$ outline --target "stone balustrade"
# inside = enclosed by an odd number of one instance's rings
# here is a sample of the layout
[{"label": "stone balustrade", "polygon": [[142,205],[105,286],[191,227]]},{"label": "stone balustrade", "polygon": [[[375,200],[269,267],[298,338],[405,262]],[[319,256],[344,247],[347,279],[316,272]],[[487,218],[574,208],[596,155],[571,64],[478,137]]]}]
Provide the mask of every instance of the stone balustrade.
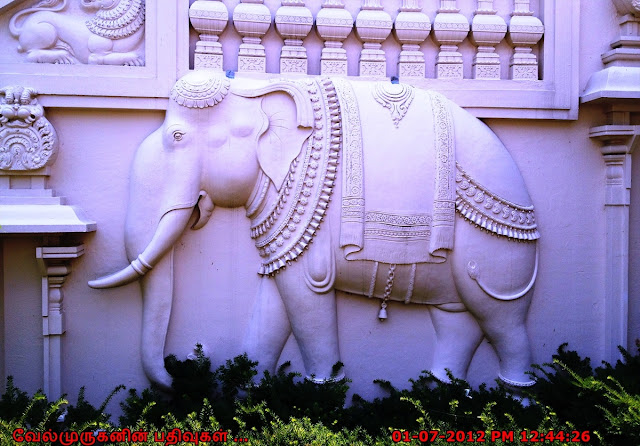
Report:
[{"label": "stone balustrade", "polygon": [[404,79],[451,79],[514,80],[531,81],[542,80],[538,54],[542,52],[544,25],[538,16],[545,0],[511,0],[507,2],[488,0],[292,0],[273,1],[253,0],[197,0],[190,7],[190,22],[199,36],[194,55],[194,68],[260,73],[321,74],[373,77],[399,76]]}]

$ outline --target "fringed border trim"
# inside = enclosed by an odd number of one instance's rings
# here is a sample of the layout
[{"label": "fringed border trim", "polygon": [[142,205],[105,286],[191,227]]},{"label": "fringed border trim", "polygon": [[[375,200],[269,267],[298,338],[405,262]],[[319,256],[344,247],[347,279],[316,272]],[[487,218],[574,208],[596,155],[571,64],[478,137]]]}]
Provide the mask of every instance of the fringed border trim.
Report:
[{"label": "fringed border trim", "polygon": [[[323,180],[315,178],[309,174],[310,168],[305,172],[304,181],[322,181],[320,196],[310,221],[293,246],[283,254],[261,266],[258,274],[265,275],[273,275],[299,257],[310,244],[323,219],[329,204],[337,175],[339,153],[342,145],[341,128],[341,116],[340,107],[334,85],[328,77],[319,81],[329,112],[328,120],[331,126],[328,132],[329,144],[329,152],[327,156],[327,167]],[[300,217],[306,211],[303,203],[299,200],[296,206],[291,206],[295,211],[294,216]],[[322,150],[322,144],[313,144],[312,151]],[[288,223],[293,224],[297,223],[294,218],[290,217]],[[319,102],[315,102],[314,107],[320,106]],[[261,248],[266,250],[268,246]],[[314,88],[310,86],[310,91]],[[311,156],[315,159],[312,152]],[[298,199],[302,200],[303,196]]]},{"label": "fringed border trim", "polygon": [[515,204],[492,193],[473,179],[456,163],[456,210],[460,216],[479,227],[489,232],[512,239],[528,241],[536,240],[540,238],[535,219],[534,206],[523,206]]}]

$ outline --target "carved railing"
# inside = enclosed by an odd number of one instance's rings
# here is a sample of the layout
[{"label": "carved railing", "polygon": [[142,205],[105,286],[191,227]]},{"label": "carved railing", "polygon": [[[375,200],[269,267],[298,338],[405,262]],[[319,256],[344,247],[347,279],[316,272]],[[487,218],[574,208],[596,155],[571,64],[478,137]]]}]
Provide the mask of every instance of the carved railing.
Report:
[{"label": "carved railing", "polygon": [[[0,45],[7,49],[0,57],[0,86],[20,82],[37,90],[45,106],[115,108],[165,108],[171,84],[188,69],[232,70],[242,75],[265,77],[285,75],[338,75],[373,79],[397,76],[403,81],[418,87],[440,91],[479,117],[577,119],[578,83],[579,0],[266,0],[178,0],[174,2],[145,2],[144,40],[140,58],[129,61],[130,51],[123,54],[88,55],[87,61],[78,56],[78,61],[64,55],[64,49],[34,47],[25,49],[16,32],[9,33],[12,18],[17,17],[21,27],[32,14],[21,14],[37,1],[3,0],[0,8]],[[69,0],[66,8],[55,7],[55,14],[70,16],[74,31],[86,33],[85,24],[92,16]],[[189,37],[195,49],[189,54]],[[77,76],[83,76],[83,83],[76,82]],[[118,66],[122,60],[131,66]]]},{"label": "carved railing", "polygon": [[579,0],[389,0],[284,0],[280,1],[246,0],[195,0],[190,7],[190,20],[199,36],[193,60],[193,69],[217,69],[260,77],[284,74],[337,75],[372,79],[394,77],[418,87],[439,90],[479,117],[500,117],[576,119],[578,103],[577,53]]},{"label": "carved railing", "polygon": [[[320,1],[282,0],[278,8],[269,9],[262,0],[243,0],[239,3],[220,0],[196,0],[190,7],[191,22],[200,37],[195,50],[194,68],[219,69],[264,73],[268,71],[267,59],[274,58],[280,61],[271,72],[278,73],[346,75],[368,77],[398,76],[402,78],[541,80],[544,74],[539,68],[540,42],[544,34],[544,25],[534,11],[539,11],[541,0],[512,0],[507,8],[495,9],[494,0],[403,0],[387,1],[375,0],[326,0]],[[272,24],[282,39],[282,45],[275,51],[273,38],[267,50],[262,43]],[[318,46],[317,37],[323,41],[322,52],[313,52],[319,60],[309,63],[306,47]],[[238,51],[224,52],[227,43],[235,49],[236,33],[243,37]],[[352,42],[348,52],[343,45],[350,35],[357,36],[360,42]],[[235,32],[223,32],[232,22]],[[357,58],[357,63],[350,63],[350,58]]]}]

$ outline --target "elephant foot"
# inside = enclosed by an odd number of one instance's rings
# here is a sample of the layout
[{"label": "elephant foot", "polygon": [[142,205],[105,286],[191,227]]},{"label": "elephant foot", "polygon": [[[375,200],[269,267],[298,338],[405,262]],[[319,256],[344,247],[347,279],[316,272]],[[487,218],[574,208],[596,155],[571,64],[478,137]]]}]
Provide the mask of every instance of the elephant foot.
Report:
[{"label": "elephant foot", "polygon": [[319,385],[335,382],[340,382],[346,379],[346,375],[342,372],[337,375],[333,376],[329,378],[317,378],[314,376],[305,376],[305,380],[310,381],[316,384],[321,384]]},{"label": "elephant foot", "polygon": [[524,408],[536,404],[535,400],[530,397],[531,391],[536,382],[535,380],[530,380],[522,382],[516,381],[511,380],[506,378],[499,374],[499,377],[507,391],[508,394],[512,396],[515,400],[520,402]]},{"label": "elephant foot", "polygon": [[448,369],[446,371],[438,370],[432,370],[430,371],[432,376],[439,382],[443,384],[451,384],[451,381],[452,382],[447,373]]},{"label": "elephant foot", "polygon": [[158,389],[165,393],[169,394],[173,393],[172,383],[174,378],[168,373],[164,367],[161,369],[158,368],[153,370],[145,370],[146,375],[151,382],[156,385]]}]

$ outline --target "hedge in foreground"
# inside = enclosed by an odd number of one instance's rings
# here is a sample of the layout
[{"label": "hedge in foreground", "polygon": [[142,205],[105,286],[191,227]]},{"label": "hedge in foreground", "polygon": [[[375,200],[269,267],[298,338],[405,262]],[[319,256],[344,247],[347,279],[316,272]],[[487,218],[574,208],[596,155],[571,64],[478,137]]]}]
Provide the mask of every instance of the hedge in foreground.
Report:
[{"label": "hedge in foreground", "polygon": [[[59,441],[30,444],[62,444],[74,432],[85,432],[83,439],[109,439],[110,433],[120,434],[127,428],[131,433],[152,432],[145,440],[126,444],[157,444],[156,437],[170,445],[179,439],[179,432],[211,433],[231,444],[237,444],[234,439],[248,439],[247,445],[387,445],[403,443],[415,434],[412,444],[465,444],[483,439],[490,444],[517,444],[524,438],[533,443],[536,431],[547,444],[640,445],[640,346],[635,356],[623,350],[623,360],[593,369],[588,358],[582,358],[562,344],[551,363],[535,367],[538,383],[528,397],[537,402],[524,408],[504,387],[471,389],[466,382],[454,379],[452,384],[444,386],[426,372],[411,382],[411,389],[398,390],[387,381],[376,381],[389,395],[369,402],[355,394],[351,406],[345,407],[348,380],[318,385],[288,371],[286,363],[274,374],[267,374],[255,385],[256,364],[244,355],[230,360],[214,371],[199,347],[195,360],[180,361],[171,356],[166,359],[166,367],[174,377],[172,398],[152,388],[138,392],[132,388],[122,406],[123,414],[115,424],[104,411],[108,401],[124,387],[115,388],[99,408],[86,402],[82,388],[74,405],[65,399],[49,403],[40,392],[31,397],[15,387],[9,377],[5,392],[0,399],[0,445],[16,444],[15,429],[21,429],[22,439],[26,439],[25,432],[50,433],[45,439]],[[176,444],[186,444],[195,439],[187,435]],[[343,364],[336,364],[334,374],[338,373]],[[492,433],[502,437],[491,442]],[[433,438],[436,431],[445,438]]]}]

